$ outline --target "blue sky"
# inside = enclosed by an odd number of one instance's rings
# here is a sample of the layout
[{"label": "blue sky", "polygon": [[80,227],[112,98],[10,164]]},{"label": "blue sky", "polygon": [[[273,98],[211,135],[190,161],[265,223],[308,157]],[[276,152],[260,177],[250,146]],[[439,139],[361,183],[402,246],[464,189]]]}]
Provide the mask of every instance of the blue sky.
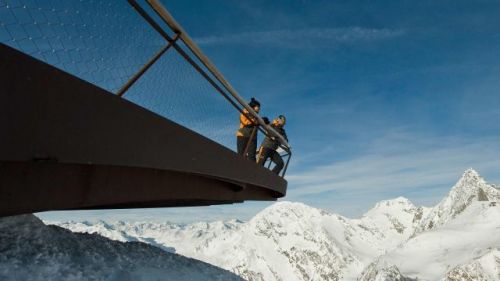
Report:
[{"label": "blue sky", "polygon": [[[261,101],[263,114],[269,116],[284,114],[288,117],[287,131],[295,154],[288,173],[289,189],[285,200],[296,201],[351,217],[358,217],[380,200],[404,195],[417,205],[434,205],[441,199],[467,168],[474,167],[487,181],[500,183],[500,16],[500,2],[496,1],[215,1],[185,1],[163,0],[164,4],[245,99],[255,96]],[[270,203],[245,203],[236,205],[193,208],[112,211],[52,212],[41,215],[48,219],[153,219],[185,221],[237,218],[246,220]],[[224,127],[208,131],[221,131],[231,137],[237,124],[229,120]],[[140,97],[130,99],[140,102]]]}]

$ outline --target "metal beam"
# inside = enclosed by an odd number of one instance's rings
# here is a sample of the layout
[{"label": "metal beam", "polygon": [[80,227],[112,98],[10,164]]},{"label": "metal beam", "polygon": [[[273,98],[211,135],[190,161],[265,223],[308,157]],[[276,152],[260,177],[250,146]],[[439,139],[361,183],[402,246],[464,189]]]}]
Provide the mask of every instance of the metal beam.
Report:
[{"label": "metal beam", "polygon": [[173,38],[173,42],[168,42],[168,44],[162,47],[145,65],[118,91],[117,94],[121,98],[131,86],[149,69],[175,42],[179,37],[177,33]]},{"label": "metal beam", "polygon": [[[205,70],[204,70],[171,38],[141,6],[134,0],[128,0],[129,4],[157,31],[164,39],[171,43],[173,47],[188,63],[192,65],[195,70],[199,72],[223,97],[242,113],[244,113],[238,106],[226,93],[207,73]],[[176,35],[180,35],[178,32]]]},{"label": "metal beam", "polygon": [[244,107],[253,117],[257,119],[259,124],[274,137],[278,138],[283,145],[289,150],[290,146],[283,136],[277,132],[270,126],[266,124],[259,114],[254,111],[225,78],[222,74],[210,60],[201,50],[186,32],[161,3],[157,0],[147,0],[153,9],[174,32],[180,34],[180,38],[193,53],[203,64],[217,79],[224,86],[234,99],[236,99],[240,105]]}]

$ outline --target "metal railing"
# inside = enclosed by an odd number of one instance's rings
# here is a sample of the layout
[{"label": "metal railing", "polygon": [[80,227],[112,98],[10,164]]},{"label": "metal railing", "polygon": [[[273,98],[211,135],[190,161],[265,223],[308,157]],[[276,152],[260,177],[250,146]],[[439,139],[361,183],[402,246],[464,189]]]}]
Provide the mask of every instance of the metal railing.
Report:
[{"label": "metal railing", "polygon": [[[270,126],[253,110],[160,2],[156,0],[96,1],[91,0],[69,1],[51,1],[8,0],[0,2],[0,43],[8,45],[84,80],[136,103],[154,112],[177,122],[214,140],[217,136],[224,135],[226,147],[230,140],[227,132],[230,125],[227,116],[233,109],[258,123],[257,129],[262,133],[279,141],[281,149],[285,151],[286,165],[282,173],[283,177],[291,157],[291,149],[286,139]],[[224,109],[205,105],[213,100],[225,99]],[[212,134],[220,134],[210,137],[211,133],[203,129],[205,125],[213,130],[211,123],[225,128]],[[212,93],[212,89],[216,90],[221,96],[201,94],[204,89]],[[175,68],[171,68],[166,62],[176,62]],[[189,91],[198,95],[196,98],[186,95]],[[163,89],[167,87],[172,90],[166,96]],[[202,85],[196,81],[190,82],[192,78],[202,80]],[[190,81],[188,86],[177,81]],[[186,100],[194,101],[187,105]]]},{"label": "metal railing", "polygon": [[[236,109],[247,117],[257,121],[259,125],[258,128],[264,135],[278,140],[280,148],[286,152],[280,157],[286,157],[286,164],[280,174],[284,177],[292,155],[291,147],[285,138],[264,121],[260,115],[252,109],[205,54],[201,50],[188,34],[161,3],[157,0],[146,0],[152,9],[175,34],[173,38],[161,27],[147,11],[135,0],[127,0],[130,5],[143,17],[148,24],[162,36],[168,43],[153,56],[150,61],[146,64],[119,90],[118,95],[123,96],[126,92],[171,46],[175,50],[190,64]],[[177,44],[177,40],[182,40],[194,56],[202,63],[202,67],[182,48]]]}]

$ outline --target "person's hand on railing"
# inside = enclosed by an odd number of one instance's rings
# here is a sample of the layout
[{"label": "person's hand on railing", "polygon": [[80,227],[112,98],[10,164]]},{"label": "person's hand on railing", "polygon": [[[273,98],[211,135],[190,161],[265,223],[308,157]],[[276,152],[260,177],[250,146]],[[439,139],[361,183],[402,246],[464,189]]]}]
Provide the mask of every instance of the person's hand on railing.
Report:
[{"label": "person's hand on railing", "polygon": [[270,120],[266,117],[262,117],[263,120],[266,125],[270,124]]}]

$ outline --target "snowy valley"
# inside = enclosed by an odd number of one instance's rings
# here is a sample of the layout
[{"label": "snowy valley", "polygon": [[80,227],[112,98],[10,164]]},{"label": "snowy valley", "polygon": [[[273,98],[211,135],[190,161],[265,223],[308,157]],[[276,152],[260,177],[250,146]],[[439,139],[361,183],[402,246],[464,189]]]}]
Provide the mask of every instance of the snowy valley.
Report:
[{"label": "snowy valley", "polygon": [[[61,247],[56,241],[63,243],[68,241],[67,235],[82,235],[77,239],[95,239],[106,245],[121,243],[119,247],[134,247],[142,253],[137,268],[149,266],[160,272],[173,269],[161,263],[163,259],[185,264],[190,257],[204,262],[189,260],[195,264],[196,269],[212,273],[202,280],[238,280],[230,271],[246,280],[359,280],[363,281],[430,280],[500,280],[500,202],[500,191],[493,185],[486,183],[473,169],[467,171],[441,202],[432,208],[414,206],[408,199],[401,197],[380,202],[359,219],[350,219],[299,203],[279,202],[264,210],[247,222],[236,221],[201,223],[182,225],[172,223],[104,222],[48,222],[77,233],[66,232],[55,226],[47,226],[35,221],[36,228],[45,229],[44,239],[50,239],[50,246]],[[78,263],[73,259],[64,260],[58,252],[46,245],[37,258],[29,259],[35,269],[41,263],[55,259],[57,265],[44,271],[58,272],[68,269],[64,262]],[[6,223],[7,219],[2,219],[0,223],[2,230],[0,247],[5,247],[5,232],[20,232],[23,239],[42,234],[27,230],[32,227]],[[0,260],[0,276],[6,276],[8,266],[17,266],[18,271],[26,261],[20,258],[16,261]],[[129,258],[109,261],[90,246],[84,252],[93,257],[93,263],[100,261],[123,263]],[[6,237],[17,241],[17,249],[7,249],[14,254],[16,250],[23,254],[21,238]],[[65,250],[77,249],[82,251],[83,244]],[[96,234],[118,241],[100,239]],[[37,255],[35,249],[31,249],[29,255]],[[128,246],[127,241],[138,242]],[[147,247],[144,242],[157,247]],[[222,268],[209,267],[206,263]],[[163,251],[155,252],[158,247]]]}]

